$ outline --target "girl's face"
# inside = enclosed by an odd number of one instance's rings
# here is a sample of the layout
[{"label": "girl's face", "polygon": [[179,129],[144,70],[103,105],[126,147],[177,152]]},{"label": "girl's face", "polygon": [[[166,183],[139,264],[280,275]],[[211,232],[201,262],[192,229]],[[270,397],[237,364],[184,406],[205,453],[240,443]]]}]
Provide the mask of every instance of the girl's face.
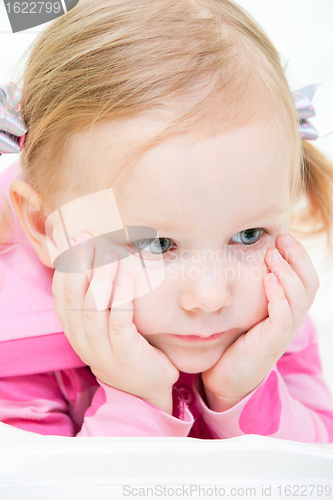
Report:
[{"label": "girl's face", "polygon": [[[276,121],[269,121],[236,128],[230,131],[220,131],[208,137],[180,135],[152,147],[136,163],[123,171],[112,187],[123,226],[149,226],[157,231],[160,247],[153,240],[140,245],[143,257],[149,262],[157,255],[163,259],[165,278],[156,288],[134,299],[134,322],[138,330],[150,343],[164,352],[179,370],[190,373],[202,372],[215,365],[229,345],[268,315],[263,279],[269,271],[264,261],[266,250],[275,246],[276,235],[289,230],[290,214],[289,178],[291,165],[288,137],[281,138]],[[92,134],[77,135],[71,145],[71,154],[83,172],[84,186],[82,196],[106,189],[123,156],[129,142],[142,135],[141,123],[132,121],[116,128],[113,124],[101,126]],[[133,272],[124,258],[120,263],[120,272]],[[76,198],[73,194],[56,201],[58,206]],[[225,333],[208,339],[221,331]],[[92,227],[85,230],[93,234]]]}]

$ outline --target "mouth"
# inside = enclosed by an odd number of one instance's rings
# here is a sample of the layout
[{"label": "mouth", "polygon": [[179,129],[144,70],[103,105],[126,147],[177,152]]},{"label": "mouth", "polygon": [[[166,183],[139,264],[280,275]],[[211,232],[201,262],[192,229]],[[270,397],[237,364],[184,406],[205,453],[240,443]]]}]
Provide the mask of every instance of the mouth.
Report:
[{"label": "mouth", "polygon": [[219,338],[226,332],[220,332],[209,336],[195,335],[184,335],[168,334],[171,336],[177,338],[182,341],[187,342],[209,342]]}]

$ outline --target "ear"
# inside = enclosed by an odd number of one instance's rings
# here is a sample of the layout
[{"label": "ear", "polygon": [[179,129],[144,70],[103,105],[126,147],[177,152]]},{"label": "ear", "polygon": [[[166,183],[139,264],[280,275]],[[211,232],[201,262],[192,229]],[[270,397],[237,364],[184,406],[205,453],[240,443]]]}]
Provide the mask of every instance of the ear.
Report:
[{"label": "ear", "polygon": [[25,181],[14,181],[10,186],[9,192],[11,201],[21,225],[25,232],[30,242],[37,254],[41,262],[46,266],[51,268],[53,267],[50,258],[46,240],[45,221],[47,217],[41,211],[41,199],[37,192]]}]

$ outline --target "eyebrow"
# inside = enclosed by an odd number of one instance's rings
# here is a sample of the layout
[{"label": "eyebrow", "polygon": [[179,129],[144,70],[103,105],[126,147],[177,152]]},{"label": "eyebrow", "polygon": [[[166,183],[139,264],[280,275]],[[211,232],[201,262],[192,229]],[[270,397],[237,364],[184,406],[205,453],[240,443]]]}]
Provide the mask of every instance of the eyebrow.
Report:
[{"label": "eyebrow", "polygon": [[130,224],[124,224],[125,228],[127,226],[135,226],[150,227],[157,230],[168,231],[175,231],[174,223],[166,221],[164,222],[160,220],[161,221],[155,221],[148,217],[143,220],[140,219]]},{"label": "eyebrow", "polygon": [[[154,221],[149,215],[144,219],[139,219],[133,223],[126,225],[129,226],[145,226],[153,228],[159,231],[166,231],[175,232],[174,222],[164,221]],[[260,220],[271,215],[275,215],[279,214],[286,213],[287,208],[275,207],[269,207],[259,213],[254,215],[250,217],[246,217],[243,221],[241,219],[239,223],[245,225],[252,223],[257,220]]]},{"label": "eyebrow", "polygon": [[249,217],[246,217],[243,222],[243,224],[248,224],[272,215],[283,214],[287,212],[288,208],[289,207],[280,208],[282,207],[269,207],[259,213]]}]

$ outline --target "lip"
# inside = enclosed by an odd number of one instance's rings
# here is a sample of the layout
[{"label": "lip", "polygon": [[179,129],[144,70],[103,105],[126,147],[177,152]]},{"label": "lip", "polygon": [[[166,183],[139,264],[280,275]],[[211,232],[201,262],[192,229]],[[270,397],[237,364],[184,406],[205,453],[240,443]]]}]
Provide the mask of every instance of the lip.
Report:
[{"label": "lip", "polygon": [[168,334],[170,335],[177,338],[182,341],[187,342],[209,342],[219,338],[226,332],[220,332],[206,337],[198,335],[184,335]]}]

